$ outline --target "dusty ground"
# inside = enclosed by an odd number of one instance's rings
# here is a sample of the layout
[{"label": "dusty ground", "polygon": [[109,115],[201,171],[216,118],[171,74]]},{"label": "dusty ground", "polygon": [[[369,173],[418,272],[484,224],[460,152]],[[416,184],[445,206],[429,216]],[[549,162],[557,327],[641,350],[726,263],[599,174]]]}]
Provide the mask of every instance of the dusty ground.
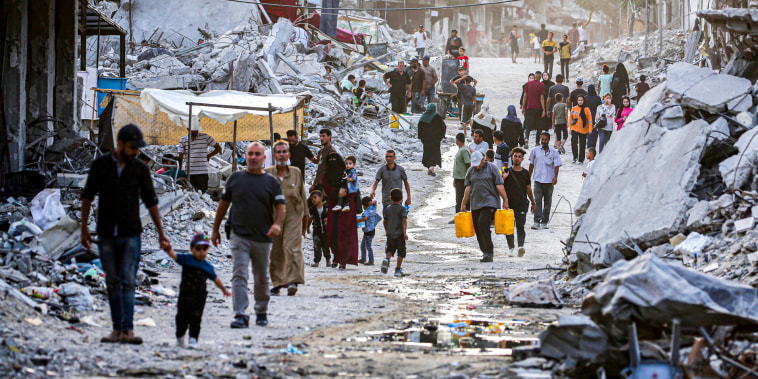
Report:
[{"label": "dusty ground", "polygon": [[[47,317],[42,327],[32,327],[23,321],[0,317],[0,338],[9,339],[18,346],[52,358],[47,366],[20,368],[18,376],[44,376],[47,370],[65,377],[95,375],[137,375],[290,376],[444,377],[454,374],[500,376],[510,361],[507,351],[433,347],[429,344],[380,341],[365,332],[437,323],[445,324],[460,319],[489,319],[504,322],[507,327],[506,336],[526,340],[537,336],[547,322],[554,321],[557,314],[576,312],[572,307],[559,310],[515,308],[505,305],[501,290],[513,283],[546,275],[551,271],[528,271],[560,264],[563,254],[561,240],[568,238],[572,221],[570,205],[575,201],[582,183],[583,166],[571,164],[570,154],[562,156],[564,163],[554,195],[553,206],[557,208],[549,230],[527,230],[526,257],[509,259],[504,236],[495,236],[496,254],[494,263],[478,263],[481,255],[474,238],[456,240],[453,225],[447,224],[453,217],[454,194],[451,175],[454,147],[443,154],[444,164],[437,177],[429,177],[419,162],[399,162],[409,173],[413,195],[413,206],[410,213],[408,255],[404,265],[406,277],[399,279],[379,273],[379,266],[351,266],[345,272],[323,267],[306,269],[307,285],[302,286],[296,297],[274,297],[270,303],[269,327],[232,330],[228,326],[232,319],[231,300],[223,299],[218,290],[210,287],[200,340],[200,348],[193,350],[175,348],[174,332],[175,299],[163,298],[149,306],[140,304],[136,320],[152,318],[158,326],[137,326],[136,332],[147,340],[143,346],[102,345],[97,340],[108,332],[109,318],[107,306],[94,314],[93,321],[101,326],[81,325],[82,333],[64,328],[67,324]],[[485,93],[492,112],[499,118],[504,117],[507,104],[515,104],[527,74],[542,67],[525,58],[513,65],[509,59],[471,58],[472,75],[479,80],[479,91]],[[162,286],[178,289],[179,269],[171,265],[159,277]],[[229,259],[221,251],[216,260],[220,277],[228,284],[231,278]],[[373,244],[378,255],[385,240],[380,226]],[[448,120],[448,137],[454,137],[458,127],[454,120]],[[282,352],[290,344],[304,355]],[[311,250],[305,252],[307,263],[313,262]],[[374,172],[364,172],[370,179]]]}]

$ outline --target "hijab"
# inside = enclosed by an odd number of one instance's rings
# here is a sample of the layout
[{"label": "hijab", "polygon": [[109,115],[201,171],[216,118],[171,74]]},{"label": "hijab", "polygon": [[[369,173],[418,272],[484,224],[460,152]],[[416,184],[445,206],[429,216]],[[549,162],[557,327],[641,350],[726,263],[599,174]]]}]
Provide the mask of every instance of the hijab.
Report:
[{"label": "hijab", "polygon": [[425,111],[421,116],[418,122],[420,123],[424,123],[431,124],[433,119],[437,114],[436,108],[436,104],[434,103],[429,103]]},{"label": "hijab", "polygon": [[479,113],[475,115],[475,120],[478,124],[486,126],[493,130],[496,126],[496,122],[493,115],[489,113],[489,105],[482,105],[481,109]]},{"label": "hijab", "polygon": [[[629,97],[630,96],[624,95],[622,98],[621,104],[622,104],[619,108],[616,113],[616,118],[621,118],[622,113],[625,108],[631,108],[631,101]],[[628,107],[624,107],[623,105],[623,100],[626,99],[629,101],[629,105]]]},{"label": "hijab", "polygon": [[330,153],[326,158],[326,179],[330,186],[335,187],[340,187],[346,166],[344,160],[340,154],[335,152],[336,153]]},{"label": "hijab", "polygon": [[619,91],[624,89],[628,86],[629,80],[628,73],[624,64],[623,63],[619,63],[616,68],[615,72],[613,76],[612,84],[615,91],[613,92]]},{"label": "hijab", "polygon": [[507,115],[504,119],[509,121],[512,122],[521,124],[521,120],[518,118],[516,108],[514,105],[509,105],[507,109]]},{"label": "hijab", "polygon": [[586,103],[587,101],[586,97],[582,95],[578,95],[577,98],[577,104],[578,104],[578,97],[582,97],[584,101],[582,105],[580,105],[576,105],[580,107],[579,113],[583,123],[583,127],[587,127],[587,120],[585,112],[587,105]]},{"label": "hijab", "polygon": [[585,107],[589,107],[592,116],[595,117],[597,109],[603,102],[602,97],[598,96],[596,88],[594,84],[590,84],[587,88],[588,94],[585,98],[585,102],[584,103]]}]

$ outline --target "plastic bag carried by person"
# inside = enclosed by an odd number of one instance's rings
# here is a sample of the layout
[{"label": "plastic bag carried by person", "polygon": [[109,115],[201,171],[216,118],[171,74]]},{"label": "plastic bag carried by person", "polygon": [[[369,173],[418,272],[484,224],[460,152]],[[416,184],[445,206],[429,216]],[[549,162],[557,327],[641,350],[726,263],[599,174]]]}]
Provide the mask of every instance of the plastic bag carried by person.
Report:
[{"label": "plastic bag carried by person", "polygon": [[34,197],[31,203],[31,212],[35,224],[44,230],[55,224],[58,220],[66,215],[65,211],[60,201],[61,194],[59,189],[44,189]]}]

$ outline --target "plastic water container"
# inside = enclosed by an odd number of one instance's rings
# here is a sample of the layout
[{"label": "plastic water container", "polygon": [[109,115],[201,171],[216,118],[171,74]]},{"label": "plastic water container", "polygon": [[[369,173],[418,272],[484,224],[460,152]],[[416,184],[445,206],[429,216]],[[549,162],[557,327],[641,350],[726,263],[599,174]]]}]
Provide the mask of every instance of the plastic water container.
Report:
[{"label": "plastic water container", "polygon": [[390,128],[393,129],[399,129],[400,126],[399,119],[395,114],[390,114]]},{"label": "plastic water container", "polygon": [[457,238],[469,238],[475,236],[475,232],[474,228],[473,219],[471,212],[461,212],[456,214],[454,220],[456,235]]},{"label": "plastic water container", "polygon": [[[356,227],[360,229],[365,227],[365,222],[358,222]],[[362,215],[356,215],[356,218],[359,219],[363,217]]]},{"label": "plastic water container", "polygon": [[513,235],[514,231],[515,217],[513,209],[502,209],[495,212],[495,233],[498,234]]}]

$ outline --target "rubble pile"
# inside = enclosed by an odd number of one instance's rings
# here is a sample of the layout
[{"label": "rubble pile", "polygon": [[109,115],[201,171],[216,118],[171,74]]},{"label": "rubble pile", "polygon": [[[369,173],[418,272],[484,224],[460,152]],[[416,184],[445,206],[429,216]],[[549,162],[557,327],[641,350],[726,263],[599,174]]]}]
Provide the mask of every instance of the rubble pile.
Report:
[{"label": "rubble pile", "polygon": [[658,32],[650,33],[648,40],[648,51],[649,57],[644,56],[645,48],[644,33],[633,37],[622,37],[584,46],[574,52],[570,70],[572,78],[583,76],[586,83],[597,83],[599,77],[602,73],[602,65],[608,65],[613,71],[618,63],[624,63],[629,74],[631,80],[638,79],[640,75],[645,75],[651,87],[665,80],[666,67],[674,62],[685,61],[684,53],[690,33],[684,30],[663,30],[663,51],[659,54],[659,45]]}]

